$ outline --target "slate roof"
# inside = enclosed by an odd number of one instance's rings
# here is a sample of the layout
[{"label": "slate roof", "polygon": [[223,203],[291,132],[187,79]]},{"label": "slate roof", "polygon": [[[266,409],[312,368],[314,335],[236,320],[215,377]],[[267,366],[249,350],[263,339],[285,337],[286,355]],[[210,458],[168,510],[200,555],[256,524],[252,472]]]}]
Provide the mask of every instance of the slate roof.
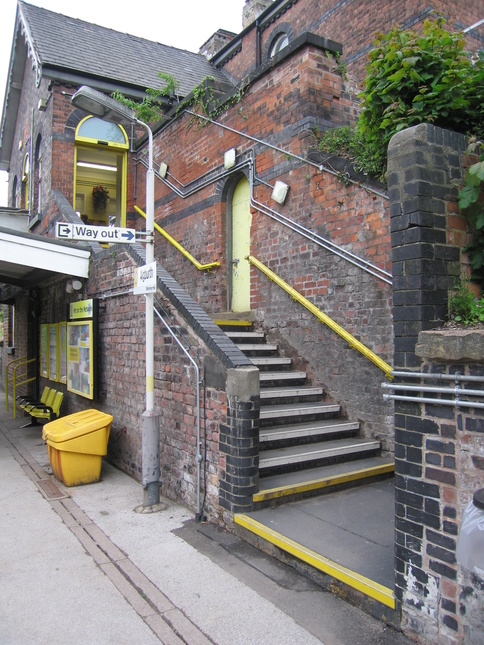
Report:
[{"label": "slate roof", "polygon": [[148,87],[162,87],[164,82],[155,75],[160,71],[173,75],[180,84],[180,95],[185,96],[208,75],[225,82],[229,79],[221,71],[217,69],[202,55],[179,49],[76,19],[19,1],[19,10],[26,28],[30,45],[45,76],[55,76],[54,70],[63,70],[75,75],[103,78],[112,82],[144,89]]}]

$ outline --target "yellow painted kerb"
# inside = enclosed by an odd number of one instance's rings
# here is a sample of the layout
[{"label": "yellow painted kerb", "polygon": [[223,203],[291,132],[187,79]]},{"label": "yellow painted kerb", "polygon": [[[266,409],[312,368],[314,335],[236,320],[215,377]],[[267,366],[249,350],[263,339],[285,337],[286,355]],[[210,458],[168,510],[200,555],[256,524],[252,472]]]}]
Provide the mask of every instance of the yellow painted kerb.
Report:
[{"label": "yellow painted kerb", "polygon": [[253,501],[257,502],[289,496],[295,494],[299,494],[328,487],[384,474],[394,472],[394,463],[390,462],[379,466],[353,471],[339,475],[326,477],[303,482],[301,484],[287,485],[259,491],[259,492],[253,495]]},{"label": "yellow painted kerb", "polygon": [[243,514],[235,514],[234,519],[235,523],[264,539],[317,569],[358,590],[366,595],[391,608],[395,609],[395,601],[392,590],[353,571],[305,547]]}]

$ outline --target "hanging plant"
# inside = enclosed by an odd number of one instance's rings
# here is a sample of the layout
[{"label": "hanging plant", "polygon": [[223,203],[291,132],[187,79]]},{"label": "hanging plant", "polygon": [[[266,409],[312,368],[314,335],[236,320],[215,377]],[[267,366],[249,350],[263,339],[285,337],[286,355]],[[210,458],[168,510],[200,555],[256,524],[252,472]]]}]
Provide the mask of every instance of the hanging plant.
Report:
[{"label": "hanging plant", "polygon": [[103,185],[99,185],[92,188],[92,200],[93,206],[95,211],[101,210],[105,210],[109,199],[109,192]]}]

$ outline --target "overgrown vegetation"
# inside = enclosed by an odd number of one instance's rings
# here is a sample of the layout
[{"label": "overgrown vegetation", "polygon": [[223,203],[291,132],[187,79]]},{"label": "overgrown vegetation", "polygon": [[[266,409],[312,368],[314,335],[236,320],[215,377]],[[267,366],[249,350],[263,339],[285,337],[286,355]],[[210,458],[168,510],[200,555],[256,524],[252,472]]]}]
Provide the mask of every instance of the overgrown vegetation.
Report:
[{"label": "overgrown vegetation", "polygon": [[323,135],[319,145],[321,149],[329,152],[334,151],[335,141],[346,142],[340,149],[346,156],[355,160],[359,168],[369,173],[381,176],[385,174],[388,143],[394,134],[405,128],[425,122],[456,131],[480,137],[484,136],[484,58],[482,52],[473,58],[469,52],[464,51],[466,37],[460,32],[449,32],[446,28],[446,21],[440,17],[425,21],[422,33],[394,28],[387,34],[379,34],[370,53],[364,89],[359,95],[362,109],[357,125],[350,135],[339,128]]},{"label": "overgrown vegetation", "polygon": [[471,326],[480,323],[484,323],[484,297],[476,298],[467,281],[463,281],[456,287],[451,296],[449,302],[449,319],[464,326]]},{"label": "overgrown vegetation", "polygon": [[179,89],[179,82],[171,75],[161,72],[157,72],[157,76],[164,82],[163,88],[147,88],[146,91],[147,96],[144,97],[143,101],[139,102],[126,98],[121,92],[117,91],[112,94],[112,97],[135,111],[137,117],[144,122],[150,123],[158,120],[164,116],[163,103],[166,103],[166,99],[176,99]]},{"label": "overgrown vegetation", "polygon": [[458,203],[460,208],[466,215],[469,223],[470,231],[472,237],[471,241],[464,250],[468,253],[471,270],[471,279],[483,285],[484,281],[484,155],[482,142],[472,141],[468,149],[468,154],[476,154],[480,151],[479,160],[468,168],[465,175],[464,186],[458,193]]}]

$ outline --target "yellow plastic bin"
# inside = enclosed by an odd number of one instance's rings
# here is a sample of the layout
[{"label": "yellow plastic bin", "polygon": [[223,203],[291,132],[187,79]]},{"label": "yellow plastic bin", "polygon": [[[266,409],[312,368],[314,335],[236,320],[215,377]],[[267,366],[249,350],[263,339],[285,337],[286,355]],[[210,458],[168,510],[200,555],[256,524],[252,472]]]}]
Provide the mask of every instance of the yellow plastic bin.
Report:
[{"label": "yellow plastic bin", "polygon": [[110,415],[94,409],[89,409],[66,416],[43,425],[43,438],[47,443],[48,455],[55,478],[67,486],[75,486],[99,481],[101,471],[102,457],[106,455],[111,423],[114,418]]}]

